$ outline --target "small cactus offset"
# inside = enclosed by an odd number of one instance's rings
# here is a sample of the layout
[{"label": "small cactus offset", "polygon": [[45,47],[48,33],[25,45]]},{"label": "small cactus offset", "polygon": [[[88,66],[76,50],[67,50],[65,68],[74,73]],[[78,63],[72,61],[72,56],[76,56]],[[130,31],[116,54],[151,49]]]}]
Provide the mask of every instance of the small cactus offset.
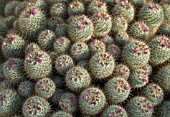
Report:
[{"label": "small cactus offset", "polygon": [[169,109],[170,83],[170,4],[170,0],[0,0],[0,117],[170,117]]}]

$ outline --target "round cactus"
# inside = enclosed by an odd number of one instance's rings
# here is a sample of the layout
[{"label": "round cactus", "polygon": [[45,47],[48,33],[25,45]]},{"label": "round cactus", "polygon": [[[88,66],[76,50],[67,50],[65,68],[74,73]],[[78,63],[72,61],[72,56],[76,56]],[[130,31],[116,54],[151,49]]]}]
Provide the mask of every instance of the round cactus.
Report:
[{"label": "round cactus", "polygon": [[67,92],[67,93],[62,94],[62,96],[60,98],[58,103],[60,108],[65,111],[72,113],[77,111],[78,105],[78,99],[76,95],[72,93]]},{"label": "round cactus", "polygon": [[154,106],[158,105],[163,99],[164,95],[163,90],[159,85],[153,83],[151,84],[150,84],[145,87],[144,88],[141,92],[142,95],[151,101]]},{"label": "round cactus", "polygon": [[128,27],[128,25],[127,21],[123,15],[117,15],[119,16],[113,17],[112,26],[112,32],[119,32],[126,31]]},{"label": "round cactus", "polygon": [[52,98],[51,98],[54,105],[55,106],[59,106],[59,103],[58,103],[61,97],[64,93],[65,93],[67,92],[63,89],[57,89],[53,95]]},{"label": "round cactus", "polygon": [[79,91],[83,88],[85,88],[89,86],[91,82],[90,74],[89,74],[87,70],[82,67],[74,67],[72,68],[68,71],[66,76],[65,79],[66,85],[70,90],[75,91]]},{"label": "round cactus", "polygon": [[170,12],[169,14],[170,8],[170,4],[163,4],[162,6],[164,13],[164,22],[170,23]]},{"label": "round cactus", "polygon": [[170,105],[170,101],[165,101],[160,105],[158,106],[158,110],[157,108],[155,112],[157,114],[154,114],[158,117],[170,117],[170,113],[169,109]]},{"label": "round cactus", "polygon": [[45,98],[50,98],[54,93],[56,89],[56,85],[55,84],[51,79],[47,78],[42,78],[44,79],[41,79],[36,83],[35,88],[35,92],[39,95]]},{"label": "round cactus", "polygon": [[11,117],[13,115],[17,114],[20,109],[21,103],[21,99],[18,93],[14,90],[10,89],[8,89],[0,91],[0,104],[1,104],[0,108],[1,112],[0,111],[1,115],[1,116],[6,117]]},{"label": "round cactus", "polygon": [[105,13],[107,12],[107,7],[106,2],[104,2],[96,0],[91,0],[93,1],[89,4],[88,9],[88,13],[90,14],[94,14],[98,12]]},{"label": "round cactus", "polygon": [[34,40],[32,39],[37,38],[40,31],[44,30],[44,29],[46,25],[46,18],[42,11],[38,8],[34,7],[27,7],[27,8],[23,10],[18,19],[18,24],[20,33],[27,37],[29,39]]},{"label": "round cactus", "polygon": [[147,0],[129,0],[135,7],[136,8],[140,7],[146,4]]},{"label": "round cactus", "polygon": [[116,44],[120,46],[120,47],[124,47],[129,41],[130,39],[128,34],[126,33],[128,32],[120,31],[122,32],[118,32],[116,35],[115,40]]},{"label": "round cactus", "polygon": [[[35,52],[29,53],[25,58],[24,64],[24,68],[27,74],[30,78],[35,80],[46,77],[50,75],[52,69],[51,60],[50,56],[45,52],[41,51],[37,51]],[[37,69],[39,70],[36,70]]]},{"label": "round cactus", "polygon": [[133,69],[138,68],[145,66],[148,62],[150,58],[150,51],[148,45],[143,42],[139,41],[135,40],[137,41],[128,42],[130,43],[126,44],[122,51],[122,58],[123,62],[125,62],[129,67]]},{"label": "round cactus", "polygon": [[109,44],[111,45],[108,45],[107,51],[110,52],[115,59],[118,60],[121,54],[121,49],[119,48],[120,47],[114,44]]},{"label": "round cactus", "polygon": [[2,44],[2,51],[4,55],[4,56],[8,57],[17,58],[23,58],[24,56],[24,52],[26,45],[26,43],[21,36],[15,34],[9,33],[4,40]]},{"label": "round cactus", "polygon": [[58,54],[65,54],[67,51],[68,53],[68,51],[70,47],[71,42],[68,38],[64,37],[61,37],[57,38],[54,42],[54,46],[53,44],[54,49],[54,53],[55,52]]},{"label": "round cactus", "polygon": [[15,8],[17,5],[18,3],[19,5],[19,1],[10,1],[10,3],[9,1],[5,7],[5,15],[10,16],[10,15],[14,15]]},{"label": "round cactus", "polygon": [[52,50],[52,46],[51,46],[53,43],[56,37],[55,33],[53,31],[49,30],[45,30],[41,32],[40,33],[38,39],[38,43],[42,49],[47,50],[45,51]]},{"label": "round cactus", "polygon": [[65,4],[69,2],[69,0],[45,0],[45,1],[48,5],[52,5],[56,3],[65,3]]},{"label": "round cactus", "polygon": [[134,69],[136,70],[132,70],[130,74],[130,76],[128,80],[130,84],[132,87],[133,88],[139,88],[144,86],[149,82],[148,73],[146,70],[140,69]]},{"label": "round cactus", "polygon": [[28,4],[30,8],[31,6],[35,7],[40,8],[40,9],[45,11],[45,7],[47,6],[46,2],[42,0],[29,0]]},{"label": "round cactus", "polygon": [[73,15],[77,15],[84,14],[85,10],[84,4],[82,2],[78,1],[74,1],[70,3],[68,7],[68,13],[70,16]]},{"label": "round cactus", "polygon": [[5,36],[6,36],[7,31],[7,27],[6,24],[4,24],[0,19],[0,35]]},{"label": "round cactus", "polygon": [[69,24],[68,29],[68,33],[70,37],[71,40],[75,42],[81,41],[80,42],[88,41],[92,37],[94,29],[93,25],[91,21],[87,16],[83,15],[82,16],[78,16],[74,18],[73,17]]},{"label": "round cactus", "polygon": [[115,66],[114,75],[125,79],[125,80],[129,80],[128,79],[130,75],[130,71],[129,67],[123,64],[119,64]]},{"label": "round cactus", "polygon": [[149,28],[145,23],[143,20],[142,21],[138,21],[134,23],[130,26],[129,31],[130,36],[131,36],[138,39],[144,40],[148,39],[149,33]]},{"label": "round cactus", "polygon": [[68,30],[68,25],[64,23],[63,24],[59,24],[57,25],[55,30],[56,36],[60,37],[67,36]]},{"label": "round cactus", "polygon": [[52,17],[60,17],[64,19],[67,15],[67,8],[65,4],[63,3],[56,3],[55,5],[54,3],[50,10],[50,13]]},{"label": "round cactus", "polygon": [[120,15],[124,16],[127,21],[127,22],[131,22],[134,18],[135,12],[134,8],[132,4],[127,1],[129,0],[122,0],[120,4],[115,5],[112,10],[112,14],[115,15]]},{"label": "round cactus", "polygon": [[17,4],[14,11],[16,16],[19,16],[21,12],[25,9],[26,5],[28,5],[27,2],[19,2],[21,3]]},{"label": "round cactus", "polygon": [[152,66],[148,64],[143,67],[141,68],[144,69],[148,74],[149,75],[153,74],[152,73]]},{"label": "round cactus", "polygon": [[28,98],[24,103],[22,108],[22,112],[25,117],[45,117],[48,112],[50,111],[50,104],[43,98],[36,96],[32,96]]},{"label": "round cactus", "polygon": [[29,43],[25,49],[25,55],[27,55],[32,52],[37,52],[41,50],[38,44],[34,43],[30,43],[30,45]]},{"label": "round cactus", "polygon": [[8,60],[4,63],[3,70],[3,72],[5,79],[6,80],[12,83],[18,83],[25,79],[23,68],[23,60],[14,58],[12,58]]},{"label": "round cactus", "polygon": [[65,75],[68,70],[74,66],[74,62],[72,58],[68,55],[62,55],[58,57],[55,62],[55,68],[59,74],[64,75]]},{"label": "round cactus", "polygon": [[156,37],[152,39],[149,43],[149,46],[151,49],[150,63],[155,66],[156,65],[162,64],[163,63],[169,59],[170,57],[170,39],[168,37],[164,36],[156,36]]},{"label": "round cactus", "polygon": [[101,117],[128,117],[127,113],[125,109],[117,105],[111,105],[109,106],[102,112]]},{"label": "round cactus", "polygon": [[15,22],[16,18],[13,16],[10,16],[6,17],[3,21],[6,25],[8,29],[13,28],[13,23]]},{"label": "round cactus", "polygon": [[34,90],[34,84],[32,82],[28,81],[24,81],[23,83],[22,81],[18,87],[18,91],[19,95],[25,98],[29,97],[33,94]]},{"label": "round cactus", "polygon": [[159,31],[160,34],[165,35],[170,37],[170,23],[163,23],[161,26],[160,30]]},{"label": "round cactus", "polygon": [[47,26],[49,29],[54,31],[56,28],[56,27],[62,25],[60,24],[64,24],[64,22],[62,18],[58,17],[53,17],[49,18],[47,22]]},{"label": "round cactus", "polygon": [[159,69],[156,73],[154,77],[153,76],[153,80],[161,86],[161,89],[162,87],[165,92],[170,92],[170,81],[169,83],[170,77],[170,65],[169,64],[165,66],[163,66],[160,68]]},{"label": "round cactus", "polygon": [[89,50],[90,52],[88,45],[86,43],[80,42],[76,42],[78,43],[74,43],[71,48],[70,53],[74,60],[75,59],[77,61],[84,60],[82,59],[87,59],[89,56]]},{"label": "round cactus", "polygon": [[117,104],[115,103],[119,103],[125,101],[128,97],[130,93],[131,89],[131,88],[128,82],[124,79],[120,77],[114,77],[106,83],[104,89],[106,96],[109,101],[109,102]]},{"label": "round cactus", "polygon": [[110,31],[112,27],[112,20],[111,16],[107,13],[98,12],[96,13],[91,17],[94,27],[94,35],[96,36],[100,36],[107,35]]},{"label": "round cactus", "polygon": [[89,45],[90,51],[93,55],[94,54],[101,52],[105,52],[106,51],[106,47],[104,43],[102,41],[95,39],[91,42],[90,43]]},{"label": "round cactus", "polygon": [[1,86],[0,91],[2,91],[8,89],[13,89],[14,87],[14,86],[11,82],[4,80],[0,82],[0,88]]},{"label": "round cactus", "polygon": [[97,53],[93,56],[92,57],[89,62],[89,66],[92,74],[94,77],[94,78],[99,79],[103,79],[111,75],[115,67],[115,63],[114,59],[111,54],[104,52],[99,52],[101,53]]},{"label": "round cactus", "polygon": [[106,98],[104,94],[100,89],[93,87],[85,89],[83,92],[81,92],[79,99],[79,106],[83,114],[90,115],[95,115],[101,112],[104,107],[106,103]]},{"label": "round cactus", "polygon": [[57,88],[61,88],[64,87],[64,77],[60,76],[55,76],[53,80],[56,85]]},{"label": "round cactus", "polygon": [[146,24],[149,28],[150,29],[152,29],[153,34],[155,33],[163,21],[164,17],[164,15],[162,7],[159,5],[154,3],[150,3],[142,7],[139,13],[139,18],[140,20],[144,20]]},{"label": "round cactus", "polygon": [[154,107],[150,101],[144,97],[141,97],[137,96],[135,97],[130,99],[127,103],[126,108],[127,108],[126,110],[127,112],[130,117],[151,117],[153,112]]},{"label": "round cactus", "polygon": [[63,111],[58,111],[54,113],[49,117],[73,117],[70,113]]},{"label": "round cactus", "polygon": [[77,64],[77,66],[78,66],[88,69],[89,61],[87,60],[81,60],[83,61],[79,61]]}]

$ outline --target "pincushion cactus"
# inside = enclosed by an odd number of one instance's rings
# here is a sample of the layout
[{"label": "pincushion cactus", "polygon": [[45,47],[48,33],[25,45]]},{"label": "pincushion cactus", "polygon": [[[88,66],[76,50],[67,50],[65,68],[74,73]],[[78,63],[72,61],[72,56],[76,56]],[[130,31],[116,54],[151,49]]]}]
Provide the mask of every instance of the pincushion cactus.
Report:
[{"label": "pincushion cactus", "polygon": [[83,88],[85,88],[89,86],[91,82],[90,74],[89,74],[87,70],[81,67],[74,67],[72,68],[68,71],[66,76],[65,79],[66,85],[70,90],[75,91],[79,91]]},{"label": "pincushion cactus", "polygon": [[85,7],[83,3],[79,1],[74,1],[70,3],[68,7],[68,14],[71,15],[77,15],[84,14],[85,10]]},{"label": "pincushion cactus", "polygon": [[83,114],[91,115],[95,115],[101,112],[104,107],[106,103],[106,98],[104,94],[100,89],[93,87],[85,89],[83,92],[81,92],[79,99],[79,105],[81,110]]},{"label": "pincushion cactus", "polygon": [[93,56],[91,58],[89,62],[89,66],[92,74],[94,77],[94,78],[99,79],[103,79],[111,75],[115,67],[115,61],[111,54],[110,54],[106,52],[99,52],[101,53],[97,53]]},{"label": "pincushion cactus", "polygon": [[50,104],[43,98],[36,96],[32,96],[28,98],[24,103],[22,109],[23,115],[26,117],[34,117],[32,116],[37,117],[45,117],[50,110]]},{"label": "pincushion cactus", "polygon": [[157,108],[155,113],[157,114],[154,114],[158,117],[170,117],[169,106],[170,108],[170,102],[168,101],[164,101],[163,103],[159,105],[158,110]]},{"label": "pincushion cactus", "polygon": [[52,116],[49,117],[73,117],[70,113],[63,111],[58,111],[54,113],[53,112]]}]

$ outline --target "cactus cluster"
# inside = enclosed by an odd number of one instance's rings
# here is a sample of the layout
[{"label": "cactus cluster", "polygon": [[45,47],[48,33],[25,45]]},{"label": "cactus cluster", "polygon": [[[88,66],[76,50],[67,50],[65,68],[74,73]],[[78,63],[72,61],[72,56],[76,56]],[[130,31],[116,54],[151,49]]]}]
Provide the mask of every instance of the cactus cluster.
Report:
[{"label": "cactus cluster", "polygon": [[0,117],[170,117],[170,20],[170,4],[169,0],[0,0]]}]

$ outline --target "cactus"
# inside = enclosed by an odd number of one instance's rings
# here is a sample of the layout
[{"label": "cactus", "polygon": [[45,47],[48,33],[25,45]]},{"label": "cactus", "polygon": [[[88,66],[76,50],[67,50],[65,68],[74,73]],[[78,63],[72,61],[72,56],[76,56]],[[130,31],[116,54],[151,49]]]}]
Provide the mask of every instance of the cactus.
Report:
[{"label": "cactus", "polygon": [[14,10],[16,17],[17,15],[18,17],[25,8],[27,4],[28,6],[27,2],[20,2],[20,3],[16,5],[15,10],[15,12]]},{"label": "cactus", "polygon": [[170,57],[170,39],[168,37],[164,36],[156,36],[156,37],[152,39],[149,43],[149,48],[150,46],[151,50],[150,62],[153,66],[161,64],[168,60]]},{"label": "cactus", "polygon": [[128,80],[130,84],[132,87],[133,88],[139,88],[144,86],[149,82],[148,73],[146,70],[142,69],[135,69],[131,71],[130,76]]},{"label": "cactus", "polygon": [[68,7],[68,13],[70,16],[73,15],[79,15],[84,14],[85,10],[84,4],[82,2],[78,1],[74,1],[70,3]]},{"label": "cactus", "polygon": [[153,74],[152,73],[152,66],[148,64],[143,67],[141,68],[144,69],[148,74],[149,75]]},{"label": "cactus", "polygon": [[149,62],[150,56],[150,50],[147,44],[141,41],[134,40],[136,41],[132,41],[126,44],[122,51],[122,58],[123,62],[127,64],[130,68],[134,69],[139,68],[144,66]]},{"label": "cactus", "polygon": [[99,52],[101,53],[97,53],[93,56],[91,58],[89,62],[89,67],[91,71],[91,74],[95,77],[93,78],[99,79],[103,79],[111,75],[115,67],[115,61],[111,54],[110,54],[106,52]]},{"label": "cactus", "polygon": [[5,11],[4,11],[6,16],[14,15],[15,8],[17,5],[18,3],[19,5],[19,1],[11,1],[7,3],[5,7]]},{"label": "cactus", "polygon": [[87,16],[83,15],[82,16],[78,16],[74,18],[72,18],[69,24],[68,29],[68,33],[70,37],[71,40],[75,42],[81,41],[82,42],[87,41],[92,37],[94,29],[92,22]]},{"label": "cactus", "polygon": [[70,1],[68,0],[45,0],[45,2],[49,5],[55,4],[58,3],[68,3]]},{"label": "cactus", "polygon": [[58,24],[55,30],[56,36],[60,37],[67,36],[68,30],[68,25],[64,23],[62,24]]},{"label": "cactus", "polygon": [[138,8],[146,4],[147,0],[129,0],[129,2],[130,2],[136,7],[134,8]]},{"label": "cactus", "polygon": [[62,25],[60,24],[64,24],[64,22],[62,18],[58,17],[52,17],[48,19],[47,23],[47,27],[51,30],[55,31],[56,27]]},{"label": "cactus", "polygon": [[[44,78],[50,75],[52,69],[51,60],[50,56],[45,52],[43,51],[38,51],[30,53],[25,57],[24,64],[24,68],[28,76],[32,79],[37,80],[43,78]],[[39,70],[36,70],[37,69]]]},{"label": "cactus", "polygon": [[34,92],[34,83],[33,83],[29,81],[24,81],[23,83],[22,81],[18,87],[18,91],[19,95],[23,97],[24,98],[30,97]]},{"label": "cactus", "polygon": [[163,90],[159,85],[152,83],[150,84],[145,87],[144,88],[141,92],[142,95],[151,101],[154,106],[158,105],[163,99],[164,95]]},{"label": "cactus", "polygon": [[123,47],[128,43],[130,39],[128,34],[127,33],[127,32],[122,31],[120,32],[119,32],[116,34],[115,41],[118,46],[119,44],[119,47]]},{"label": "cactus", "polygon": [[169,37],[170,37],[170,24],[168,23],[163,23],[161,26],[160,30],[159,31],[160,34],[165,35]]},{"label": "cactus", "polygon": [[11,117],[12,115],[17,114],[20,109],[21,103],[21,99],[18,93],[14,90],[10,89],[8,89],[0,91],[0,104],[1,104],[0,108],[1,112],[0,111],[1,116],[7,117]]},{"label": "cactus", "polygon": [[5,36],[6,36],[7,31],[7,27],[6,24],[4,24],[0,19],[0,35]]},{"label": "cactus", "polygon": [[65,92],[66,94],[66,91],[62,89],[57,89],[53,95],[52,98],[51,98],[54,105],[55,106],[59,106],[59,103],[58,103],[61,97]]},{"label": "cactus", "polygon": [[94,54],[101,52],[105,52],[106,51],[106,47],[104,43],[102,41],[95,39],[91,42],[90,43],[89,45],[90,51],[93,55]]},{"label": "cactus", "polygon": [[128,25],[127,21],[123,15],[118,15],[118,16],[111,18],[113,19],[112,24],[112,32],[119,32],[126,31],[128,27]]},{"label": "cactus", "polygon": [[80,42],[76,42],[78,43],[74,43],[71,48],[70,53],[74,60],[75,59],[77,61],[84,60],[82,59],[87,59],[89,56],[89,50],[90,52],[88,45],[86,43]]},{"label": "cactus", "polygon": [[120,3],[120,4],[115,5],[112,10],[112,15],[120,15],[124,16],[127,21],[127,22],[131,22],[134,18],[135,12],[134,7],[130,2],[129,4],[128,0],[122,0]]},{"label": "cactus", "polygon": [[30,45],[29,43],[25,49],[25,55],[27,55],[32,52],[36,52],[37,50],[37,52],[41,50],[38,44],[34,43],[30,43]]},{"label": "cactus", "polygon": [[43,30],[44,30],[44,29],[46,25],[46,18],[42,11],[38,8],[34,7],[27,7],[27,8],[23,10],[18,19],[19,30],[22,35],[27,37],[28,38],[33,40],[38,37],[39,32]]},{"label": "cactus", "polygon": [[164,22],[169,23],[170,23],[170,12],[169,14],[170,8],[170,4],[163,4],[162,6],[164,13]]},{"label": "cactus", "polygon": [[128,80],[128,79],[130,75],[130,71],[129,67],[123,64],[119,64],[115,66],[115,69],[113,73],[115,74],[113,75],[126,79],[124,80]]},{"label": "cactus", "polygon": [[63,111],[58,111],[54,113],[49,117],[73,117],[70,113]]},{"label": "cactus", "polygon": [[51,45],[53,44],[56,37],[55,33],[53,31],[49,30],[45,30],[41,32],[40,33],[38,37],[38,43],[42,49],[47,50],[45,51],[52,50]]},{"label": "cactus", "polygon": [[107,8],[106,2],[102,2],[99,0],[90,0],[92,1],[89,5],[87,9],[89,9],[87,11],[90,15],[93,14],[98,13],[96,12],[106,13],[108,11]]},{"label": "cactus", "polygon": [[55,52],[58,54],[66,54],[64,53],[68,52],[69,48],[70,48],[71,42],[67,37],[61,37],[57,38],[54,42],[54,46],[53,44],[54,49],[54,53]]},{"label": "cactus", "polygon": [[109,35],[105,35],[101,37],[100,40],[101,41],[107,46],[108,45],[114,43],[114,39],[110,36]]},{"label": "cactus", "polygon": [[102,112],[101,117],[128,117],[127,113],[125,109],[117,105],[111,105],[109,106]]},{"label": "cactus", "polygon": [[65,111],[72,113],[76,112],[78,107],[78,99],[76,95],[72,93],[68,92],[67,92],[63,94],[62,95],[60,98],[58,103],[60,108]]},{"label": "cactus", "polygon": [[170,105],[170,101],[165,101],[160,105],[159,105],[155,112],[155,115],[158,117],[170,117],[170,113],[169,109]]},{"label": "cactus", "polygon": [[138,21],[134,23],[130,26],[129,31],[130,36],[131,36],[138,39],[144,40],[148,39],[149,33],[150,28],[149,30],[149,28],[144,21]]},{"label": "cactus", "polygon": [[104,87],[104,89],[106,96],[109,101],[110,102],[115,104],[125,101],[128,97],[130,93],[131,89],[131,88],[128,82],[124,79],[120,77],[114,77],[106,83]]},{"label": "cactus", "polygon": [[62,55],[58,57],[55,62],[55,68],[60,75],[65,75],[68,70],[74,66],[74,62],[72,58],[68,55]]},{"label": "cactus", "polygon": [[153,80],[157,83],[158,83],[158,85],[162,88],[164,88],[162,89],[166,92],[170,92],[170,81],[169,83],[170,77],[170,66],[168,63],[167,65],[160,67],[157,72],[156,71],[154,78],[153,76]]},{"label": "cactus", "polygon": [[48,99],[48,98],[52,97],[52,96],[54,93],[56,89],[56,86],[54,82],[49,78],[43,78],[41,79],[37,82],[35,86],[35,90],[36,94],[40,95],[40,96]]},{"label": "cactus", "polygon": [[78,92],[79,91],[84,88],[88,87],[90,85],[91,81],[90,75],[87,70],[82,67],[74,67],[70,69],[67,73],[65,79],[66,85],[70,90]]},{"label": "cactus", "polygon": [[63,3],[56,3],[55,5],[54,3],[50,10],[50,15],[53,17],[60,17],[64,19],[65,17],[66,19],[67,13],[67,8],[65,4]]},{"label": "cactus", "polygon": [[108,44],[107,52],[110,52],[115,59],[118,60],[120,57],[121,53],[121,49],[119,48],[120,47],[114,44],[110,44],[109,46]]},{"label": "cactus", "polygon": [[15,23],[16,18],[13,16],[9,16],[4,19],[4,23],[5,23],[8,29],[12,28],[13,26],[14,21]]},{"label": "cactus", "polygon": [[100,36],[107,35],[110,31],[112,27],[112,20],[111,16],[107,13],[98,12],[96,13],[91,17],[94,27],[94,35],[96,36]]},{"label": "cactus", "polygon": [[94,87],[89,87],[91,88],[88,88],[81,92],[79,99],[79,104],[80,110],[81,110],[83,114],[91,115],[95,115],[101,112],[104,107],[106,103],[106,98],[103,92],[99,89]]},{"label": "cactus", "polygon": [[43,0],[29,0],[28,4],[30,8],[31,6],[35,7],[40,8],[40,9],[45,11],[45,9],[47,5],[45,1]]},{"label": "cactus", "polygon": [[146,24],[149,28],[150,29],[152,29],[152,33],[155,34],[157,30],[163,21],[164,17],[164,15],[162,7],[159,5],[154,3],[150,3],[145,5],[140,9],[139,15],[139,19],[142,20],[144,20]]},{"label": "cactus", "polygon": [[77,66],[78,66],[88,69],[89,63],[89,61],[87,60],[81,60],[83,61],[79,61],[77,64]]},{"label": "cactus", "polygon": [[26,43],[21,36],[15,34],[9,33],[4,40],[2,44],[2,51],[4,55],[4,56],[14,58],[23,58],[24,56],[24,52],[26,45]]},{"label": "cactus", "polygon": [[151,100],[150,102],[147,98],[143,97],[137,96],[133,98],[132,98],[127,102],[126,109],[127,112],[130,117],[151,117],[153,112],[154,107],[151,102]]},{"label": "cactus", "polygon": [[5,79],[6,80],[12,83],[18,83],[24,80],[25,76],[24,77],[23,64],[23,60],[14,58],[11,58],[5,62],[3,68],[3,72]]},{"label": "cactus", "polygon": [[23,115],[26,117],[45,117],[46,115],[50,110],[50,104],[43,98],[36,96],[32,96],[28,98],[24,103],[22,109]]}]

